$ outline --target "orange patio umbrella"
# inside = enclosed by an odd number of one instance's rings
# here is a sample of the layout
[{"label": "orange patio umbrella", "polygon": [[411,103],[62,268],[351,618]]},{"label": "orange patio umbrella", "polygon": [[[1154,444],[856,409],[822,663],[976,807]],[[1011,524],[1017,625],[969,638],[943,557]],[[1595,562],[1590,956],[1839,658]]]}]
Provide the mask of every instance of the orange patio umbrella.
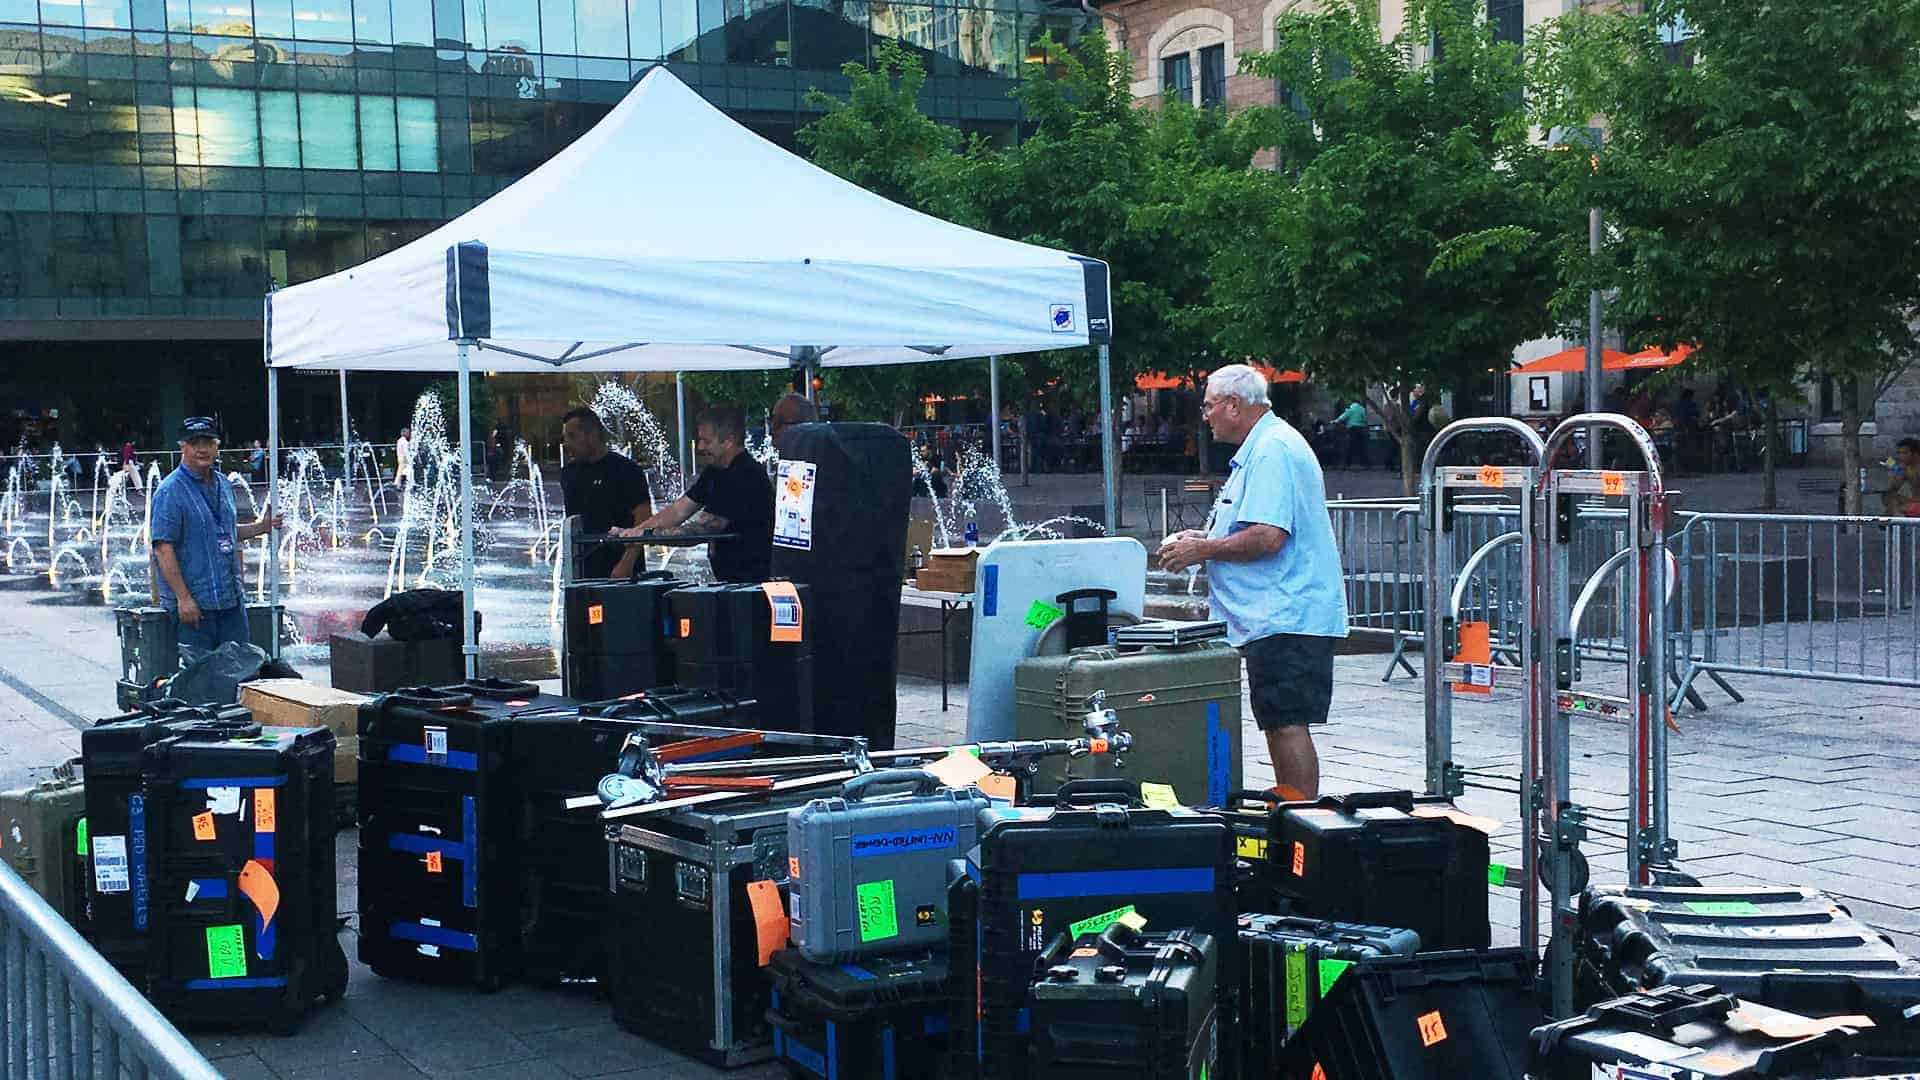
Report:
[{"label": "orange patio umbrella", "polygon": [[1679,364],[1687,358],[1694,349],[1688,345],[1678,345],[1670,354],[1656,347],[1626,356],[1618,368],[1608,365],[1608,370],[1641,370],[1665,368]]},{"label": "orange patio umbrella", "polygon": [[[1602,353],[1602,367],[1604,371],[1617,372],[1666,368],[1682,362],[1693,350],[1692,346],[1680,345],[1670,353],[1654,348],[1631,354],[1605,348]],[[1585,348],[1581,347],[1566,350],[1522,364],[1511,371],[1513,375],[1559,372],[1582,373],[1585,369]]]},{"label": "orange patio umbrella", "polygon": [[[1136,377],[1135,386],[1140,391],[1179,389],[1190,385],[1184,377],[1149,373],[1143,373]],[[1303,383],[1307,380],[1304,373],[1296,370],[1277,371],[1273,368],[1262,365],[1253,365],[1267,377],[1270,383],[1282,384]]]}]

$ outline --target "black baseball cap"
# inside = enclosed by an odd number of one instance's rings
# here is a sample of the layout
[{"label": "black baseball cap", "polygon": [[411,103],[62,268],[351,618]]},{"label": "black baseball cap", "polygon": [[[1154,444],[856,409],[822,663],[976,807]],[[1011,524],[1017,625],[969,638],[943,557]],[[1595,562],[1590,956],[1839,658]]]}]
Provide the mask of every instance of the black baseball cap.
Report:
[{"label": "black baseball cap", "polygon": [[219,439],[219,431],[217,423],[213,418],[205,416],[192,416],[182,421],[179,438],[184,441],[199,438]]}]

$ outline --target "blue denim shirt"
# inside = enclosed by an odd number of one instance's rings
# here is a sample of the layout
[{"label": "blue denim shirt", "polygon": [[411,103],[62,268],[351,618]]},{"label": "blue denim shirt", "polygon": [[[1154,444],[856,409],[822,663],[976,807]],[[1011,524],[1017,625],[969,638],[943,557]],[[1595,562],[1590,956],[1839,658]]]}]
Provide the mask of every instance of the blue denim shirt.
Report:
[{"label": "blue denim shirt", "polygon": [[1228,642],[1236,647],[1277,633],[1340,638],[1348,636],[1344,574],[1326,503],[1324,476],[1310,445],[1292,425],[1269,413],[1256,423],[1233,458],[1231,472],[1220,493],[1210,537],[1220,539],[1256,523],[1285,530],[1289,537],[1277,553],[1247,562],[1210,561],[1207,566],[1212,617],[1226,621]]},{"label": "blue denim shirt", "polygon": [[[183,464],[162,480],[152,495],[152,542],[172,543],[184,582],[199,608],[212,612],[244,604],[236,510],[229,485],[215,467],[204,482]],[[178,609],[178,600],[156,563],[154,570],[162,605],[170,611]],[[223,536],[231,547],[227,553],[220,550]]]}]

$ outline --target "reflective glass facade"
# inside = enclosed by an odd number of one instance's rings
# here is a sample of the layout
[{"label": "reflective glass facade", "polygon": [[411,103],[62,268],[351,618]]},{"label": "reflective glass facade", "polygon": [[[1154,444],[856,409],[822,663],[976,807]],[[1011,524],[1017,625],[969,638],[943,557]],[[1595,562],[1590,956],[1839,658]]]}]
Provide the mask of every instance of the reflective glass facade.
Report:
[{"label": "reflective glass facade", "polygon": [[634,77],[659,62],[751,128],[787,147],[812,115],[803,99],[809,87],[842,91],[841,63],[867,60],[876,41],[900,40],[924,58],[930,72],[922,107],[936,118],[1007,141],[1019,136],[1019,108],[1008,96],[1042,33],[1072,41],[1090,24],[1075,4],[1055,8],[1040,0],[898,3],[881,0],[0,0],[0,340],[179,338],[245,339],[267,288],[317,277],[406,243],[497,191],[581,135],[617,101]]}]

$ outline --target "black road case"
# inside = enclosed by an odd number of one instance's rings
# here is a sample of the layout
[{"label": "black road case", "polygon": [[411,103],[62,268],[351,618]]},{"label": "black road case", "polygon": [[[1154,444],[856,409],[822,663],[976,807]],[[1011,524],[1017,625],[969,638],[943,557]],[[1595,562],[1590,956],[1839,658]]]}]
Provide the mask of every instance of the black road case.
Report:
[{"label": "black road case", "polygon": [[814,793],[796,791],[650,815],[609,831],[609,859],[614,891],[613,943],[607,982],[617,1024],[679,1051],[724,1066],[752,1063],[772,1056],[768,982],[758,963],[758,936],[748,888],[750,881],[774,882],[782,905],[788,872],[787,813]]},{"label": "black road case", "polygon": [[1631,1075],[1668,1077],[1672,1080],[1748,1080],[1758,1078],[1852,1075],[1842,1056],[1851,1031],[1833,1030],[1793,1039],[1772,1038],[1749,1028],[1734,1029],[1726,1021],[1739,1002],[1703,983],[1688,987],[1669,985],[1594,1005],[1582,1016],[1543,1026],[1532,1032],[1532,1080],[1587,1080],[1610,1073],[1607,1066],[1652,1066],[1659,1071],[1634,1071]]},{"label": "black road case", "polygon": [[1380,956],[1411,955],[1420,950],[1418,934],[1402,929],[1333,922],[1311,918],[1256,914],[1240,916],[1239,933],[1245,964],[1241,995],[1242,1075],[1250,1080],[1278,1077],[1276,1052],[1305,1022],[1311,1011],[1353,963]]},{"label": "black road case", "polygon": [[758,709],[751,726],[764,729],[804,732],[815,730],[813,638],[818,617],[811,611],[812,591],[805,585],[793,586],[799,602],[797,641],[776,640],[775,602],[759,584],[715,584],[680,588],[667,595],[677,684],[683,688],[712,690],[757,699]]},{"label": "black road case", "polygon": [[1032,1074],[1052,1080],[1103,1080],[1122,1075],[1146,1080],[1205,1080],[1221,1074],[1220,1016],[1231,1004],[1220,997],[1214,937],[1182,928],[1164,933],[1137,934],[1124,924],[1114,924],[1098,935],[1058,936],[1038,961],[1039,973],[1031,989]]},{"label": "black road case", "polygon": [[190,736],[159,741],[147,749],[147,791],[155,924],[150,940],[149,996],[162,1012],[183,1026],[263,1022],[275,1033],[291,1034],[318,999],[343,996],[349,972],[338,938],[332,798],[334,734],[325,728],[265,728],[258,736],[212,742]]},{"label": "black road case", "polygon": [[1416,932],[1427,949],[1485,948],[1490,942],[1488,903],[1489,842],[1484,832],[1441,815],[1454,808],[1448,799],[1390,791],[1327,796],[1309,803],[1284,803],[1267,793],[1237,793],[1237,803],[1249,797],[1271,800],[1261,835],[1250,835],[1245,814],[1229,813],[1243,837],[1241,849],[1249,853],[1256,885],[1279,896],[1276,911],[1361,924],[1406,928]]},{"label": "black road case", "polygon": [[1885,936],[1855,919],[1826,894],[1803,887],[1663,887],[1629,888],[1593,886],[1581,895],[1576,967],[1581,1001],[1588,1004],[1655,986],[1709,984],[1721,992],[1806,1016],[1866,1015],[1876,1022],[1855,1044],[1866,1052],[1920,1056],[1920,1015],[1906,1015],[1920,1003],[1920,962],[1897,951]]},{"label": "black road case", "polygon": [[774,1054],[797,1080],[925,1080],[944,1073],[951,992],[947,959],[943,952],[923,951],[863,958],[849,963],[812,963],[794,950],[784,950],[773,955],[767,973],[772,981],[771,1005],[767,1018],[773,1030]]},{"label": "black road case", "polygon": [[359,721],[359,815],[360,959],[381,976],[498,989],[516,970],[520,885],[515,857],[518,808],[511,740],[512,722],[506,715],[476,706],[470,694],[414,689],[378,697],[361,706]]},{"label": "black road case", "polygon": [[577,580],[566,588],[564,597],[565,643],[562,690],[566,696],[583,700],[601,700],[674,682],[674,663],[666,632],[668,615],[665,595],[684,584],[662,571],[652,571],[629,580],[597,579]]},{"label": "black road case", "polygon": [[532,982],[549,983],[599,980],[606,972],[612,900],[608,887],[606,834],[596,809],[568,811],[563,804],[571,797],[593,794],[601,777],[614,771],[625,734],[617,725],[586,723],[573,714],[514,717],[513,742],[520,801],[515,833],[520,869],[520,973]]},{"label": "black road case", "polygon": [[242,706],[191,706],[167,699],[153,702],[132,713],[102,720],[81,732],[82,767],[89,838],[87,916],[82,929],[98,951],[137,987],[144,987],[149,956],[148,933],[152,920],[151,821],[145,789],[146,751],[152,744],[186,733],[213,738],[257,736],[262,729]]},{"label": "black road case", "polygon": [[[1212,936],[1219,951],[1216,968],[1221,996],[1230,1007],[1241,971],[1232,888],[1232,833],[1219,818],[1189,810],[1137,809],[1137,786],[1123,780],[1070,781],[1056,792],[1057,808],[994,809],[982,814],[978,846],[968,859],[968,873],[978,879],[976,1045],[981,1075],[1006,1080],[1027,1076],[1027,1036],[1024,1018],[1035,959],[1056,935],[1097,932],[1130,911],[1146,919],[1146,928],[1187,928]],[[1229,1007],[1223,1009],[1221,1046],[1231,1057],[1236,1036]]]}]

